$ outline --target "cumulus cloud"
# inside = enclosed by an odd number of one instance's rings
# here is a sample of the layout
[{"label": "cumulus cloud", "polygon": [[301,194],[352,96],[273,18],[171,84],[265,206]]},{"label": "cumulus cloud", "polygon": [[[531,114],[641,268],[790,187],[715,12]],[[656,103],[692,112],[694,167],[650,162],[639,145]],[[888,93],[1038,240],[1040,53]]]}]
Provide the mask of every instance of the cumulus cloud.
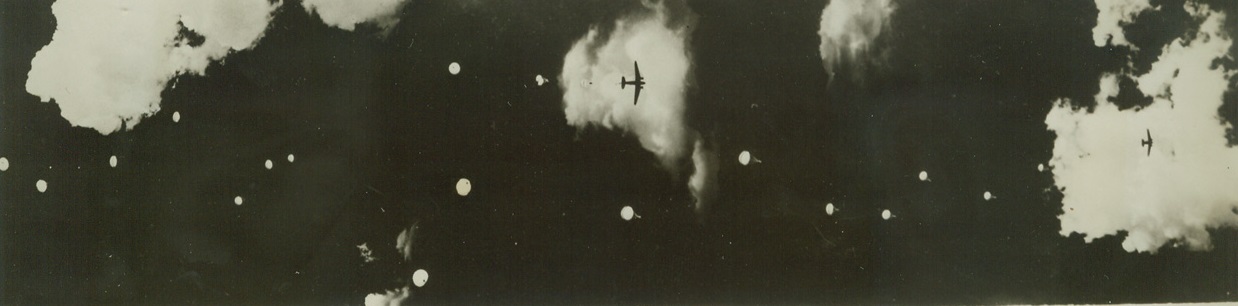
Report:
[{"label": "cumulus cloud", "polygon": [[406,287],[386,291],[382,293],[373,293],[366,296],[364,300],[364,305],[369,306],[396,306],[403,305],[404,301],[408,299],[410,295],[410,288],[406,286]]},{"label": "cumulus cloud", "polygon": [[[565,58],[559,84],[564,91],[564,110],[568,124],[582,129],[592,126],[629,132],[637,137],[643,148],[654,154],[668,170],[678,173],[681,163],[691,156],[695,166],[693,177],[689,179],[694,194],[705,190],[710,166],[705,164],[709,159],[700,142],[700,135],[685,125],[685,96],[692,80],[692,57],[688,45],[695,16],[684,7],[670,7],[667,2],[645,3],[646,10],[636,11],[616,20],[613,27],[594,27],[570,49]],[[641,93],[637,104],[633,103],[633,92],[631,88],[623,89],[618,85],[623,77],[632,78],[634,61],[639,63],[642,75],[647,83]],[[698,206],[703,198],[697,194]]]},{"label": "cumulus cloud", "polygon": [[[1236,73],[1212,62],[1227,56],[1232,40],[1223,30],[1224,14],[1189,3],[1186,10],[1201,22],[1198,33],[1169,43],[1149,72],[1135,77],[1140,92],[1155,99],[1146,107],[1121,110],[1109,100],[1119,93],[1119,74],[1106,74],[1101,78],[1096,107],[1092,110],[1073,108],[1068,101],[1059,101],[1046,118],[1047,128],[1057,134],[1051,162],[1055,182],[1063,192],[1063,213],[1060,217],[1062,234],[1081,233],[1088,242],[1098,237],[1126,232],[1123,249],[1133,252],[1154,252],[1167,243],[1179,243],[1196,250],[1210,249],[1209,228],[1238,226],[1238,214],[1231,213],[1238,203],[1238,149],[1230,146],[1226,137],[1230,125],[1220,119],[1218,112],[1228,85]],[[1139,145],[1149,132],[1154,139],[1150,155]]]},{"label": "cumulus cloud", "polygon": [[1098,11],[1096,26],[1092,29],[1094,42],[1097,47],[1102,47],[1108,45],[1134,47],[1126,38],[1122,27],[1131,24],[1139,13],[1153,8],[1149,0],[1095,0]]},{"label": "cumulus cloud", "polygon": [[278,4],[263,0],[232,0],[210,1],[178,0],[61,0],[52,5],[52,9],[57,21],[57,28],[50,43],[38,52],[32,62],[25,89],[45,102],[54,100],[61,107],[61,115],[73,125],[94,129],[106,135],[125,127],[131,128],[144,118],[160,110],[161,91],[170,79],[181,74],[202,74],[210,62],[222,59],[232,51],[252,48],[262,36]]},{"label": "cumulus cloud", "polygon": [[[399,287],[392,289],[386,289],[381,292],[371,293],[366,296],[363,303],[368,306],[385,305],[402,305],[405,301],[409,299],[413,285],[422,285],[425,283],[416,284],[416,272],[406,277],[404,277],[399,281],[402,283]],[[411,260],[414,250],[414,241],[419,226],[417,222],[414,223],[400,232],[396,239],[395,247],[402,258],[400,260],[406,263]],[[357,247],[362,250],[362,256],[368,264],[376,259],[370,254],[367,244],[363,243]]]},{"label": "cumulus cloud", "polygon": [[695,209],[699,212],[703,211],[705,203],[707,203],[711,200],[714,193],[713,189],[716,184],[716,177],[718,161],[718,156],[714,150],[708,147],[702,139],[698,139],[694,146],[694,152],[692,158],[694,169],[693,175],[689,178],[689,189],[696,200]]},{"label": "cumulus cloud", "polygon": [[407,4],[409,0],[303,0],[302,5],[308,12],[316,12],[321,19],[327,24],[344,30],[353,31],[358,24],[371,23],[384,30],[388,30],[400,21],[398,16],[402,8]]},{"label": "cumulus cloud", "polygon": [[411,259],[413,252],[414,242],[413,240],[419,224],[415,223],[414,224],[402,231],[400,233],[397,238],[396,247],[406,262]]},{"label": "cumulus cloud", "polygon": [[849,65],[855,76],[860,76],[867,66],[881,63],[886,56],[873,48],[882,33],[889,31],[891,14],[896,9],[890,0],[831,0],[822,13],[819,33],[820,37],[820,55],[824,65],[831,78],[844,65]]}]

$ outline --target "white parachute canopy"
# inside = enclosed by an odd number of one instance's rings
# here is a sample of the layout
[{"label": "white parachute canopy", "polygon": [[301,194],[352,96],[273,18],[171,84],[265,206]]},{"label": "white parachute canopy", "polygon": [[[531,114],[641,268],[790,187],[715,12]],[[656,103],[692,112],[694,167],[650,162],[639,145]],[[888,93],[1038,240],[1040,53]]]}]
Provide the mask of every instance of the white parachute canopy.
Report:
[{"label": "white parachute canopy", "polygon": [[738,161],[743,165],[748,165],[751,163],[761,163],[761,161],[754,156],[749,152],[749,151],[745,150],[740,153],[738,157]]},{"label": "white parachute canopy", "polygon": [[412,278],[413,282],[416,287],[423,287],[428,281],[429,276],[427,271],[423,269],[417,269],[413,274]]},{"label": "white parachute canopy", "polygon": [[244,201],[242,197],[240,196],[236,196],[234,199],[234,204],[240,206],[238,205],[242,205]]},{"label": "white parachute canopy", "polygon": [[929,179],[927,171],[921,171],[918,176],[920,181],[929,181]]},{"label": "white parachute canopy", "polygon": [[46,191],[48,187],[48,183],[44,180],[41,179],[36,182],[36,189],[41,193],[45,192]]},{"label": "white parachute canopy", "polygon": [[889,220],[889,219],[894,217],[894,216],[889,209],[884,209],[881,215],[884,221],[885,220]]},{"label": "white parachute canopy", "polygon": [[462,178],[457,181],[455,187],[458,195],[462,196],[466,196],[470,193],[472,188],[471,183],[467,178]]},{"label": "white parachute canopy", "polygon": [[635,214],[634,209],[630,206],[624,206],[621,210],[620,214],[622,218],[626,221],[630,221],[631,220],[635,217],[640,217]]},{"label": "white parachute canopy", "polygon": [[825,208],[827,215],[831,215],[832,216],[838,209],[832,203],[828,203]]},{"label": "white parachute canopy", "polygon": [[449,64],[448,70],[452,75],[456,75],[461,72],[461,67],[457,62],[453,62]]},{"label": "white parachute canopy", "polygon": [[7,171],[10,165],[8,159],[4,157],[0,157],[0,171]]},{"label": "white parachute canopy", "polygon": [[109,165],[113,168],[117,167],[118,164],[118,160],[117,156],[113,155],[109,158]]}]

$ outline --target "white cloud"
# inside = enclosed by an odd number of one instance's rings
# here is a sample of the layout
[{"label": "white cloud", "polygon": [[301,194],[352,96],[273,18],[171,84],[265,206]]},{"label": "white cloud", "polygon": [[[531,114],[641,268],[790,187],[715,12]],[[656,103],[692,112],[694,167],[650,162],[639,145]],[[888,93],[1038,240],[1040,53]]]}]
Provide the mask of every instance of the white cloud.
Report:
[{"label": "white cloud", "polygon": [[376,261],[378,259],[374,255],[372,250],[368,247],[368,243],[363,243],[356,246],[364,262],[368,263]]},{"label": "white cloud", "polygon": [[889,32],[890,17],[895,9],[890,0],[831,0],[822,13],[819,33],[820,37],[820,54],[826,70],[832,79],[840,65],[850,65],[856,73],[857,78],[867,65],[878,64],[885,58],[880,54],[874,54],[874,44],[883,32]]},{"label": "white cloud", "polygon": [[[564,106],[568,124],[582,128],[592,125],[632,132],[638,137],[643,147],[660,157],[670,167],[689,153],[692,145],[691,135],[684,123],[685,93],[691,66],[690,56],[685,46],[688,33],[686,29],[671,29],[664,26],[664,13],[659,9],[656,14],[637,14],[618,20],[617,25],[606,41],[599,41],[603,37],[595,27],[567,53],[559,85],[564,89]],[[620,78],[633,76],[633,62],[642,63],[642,75],[647,83],[642,91],[639,104],[633,104],[633,89],[620,89]]]},{"label": "white cloud", "polygon": [[704,205],[711,200],[714,193],[713,189],[716,184],[716,177],[718,161],[718,156],[713,150],[705,146],[703,141],[698,139],[695,144],[692,159],[694,167],[694,171],[692,175],[689,179],[689,189],[696,201],[695,208],[698,212],[702,212],[705,207]]},{"label": "white cloud", "polygon": [[373,293],[366,296],[364,300],[364,305],[369,306],[397,306],[402,305],[404,301],[408,299],[410,294],[410,289],[407,287],[400,288],[393,290],[389,290],[383,293]]},{"label": "white cloud", "polygon": [[[262,36],[278,3],[273,4],[265,0],[232,0],[210,1],[176,0],[59,0],[51,7],[58,23],[51,42],[35,55],[25,90],[47,102],[53,100],[60,106],[62,116],[75,126],[92,128],[106,135],[125,127],[131,128],[144,118],[160,110],[161,90],[172,77],[183,74],[203,74],[209,62],[221,59],[234,50],[243,50],[253,47]],[[205,38],[201,45],[191,46],[186,38],[177,36],[182,28],[177,22]]]},{"label": "white cloud", "polygon": [[[401,280],[406,284],[402,287],[388,290],[378,293],[372,293],[367,295],[364,300],[364,304],[368,306],[381,305],[401,305],[409,298],[413,286],[421,287],[425,285],[429,277],[428,272],[423,269],[418,269],[405,279]],[[411,260],[414,246],[414,240],[418,227],[418,223],[414,222],[412,225],[400,232],[396,240],[395,246],[397,250],[402,256],[404,262]],[[378,260],[373,254],[367,242],[357,246],[365,262],[372,262]]]},{"label": "white cloud", "polygon": [[402,231],[400,233],[397,237],[396,247],[398,251],[402,256],[405,261],[411,260],[414,243],[414,236],[417,232],[418,224],[414,222],[414,224]]},{"label": "white cloud", "polygon": [[304,0],[301,5],[309,12],[316,12],[321,19],[327,24],[344,30],[353,31],[357,25],[365,23],[372,23],[384,30],[388,30],[400,21],[398,16],[402,8],[407,4],[408,0]]},{"label": "white cloud", "polygon": [[1153,8],[1148,0],[1095,0],[1098,11],[1096,26],[1092,29],[1093,33],[1094,42],[1097,47],[1102,47],[1110,44],[1116,46],[1128,46],[1133,47],[1130,42],[1126,40],[1122,27],[1133,22],[1136,16],[1142,12]]},{"label": "white cloud", "polygon": [[[618,19],[610,33],[602,33],[598,27],[592,28],[582,39],[575,43],[565,57],[562,73],[558,79],[560,87],[564,89],[564,108],[568,124],[582,129],[591,126],[630,132],[638,138],[643,148],[657,156],[665,167],[673,172],[678,172],[679,164],[695,152],[694,147],[700,137],[685,124],[685,96],[692,78],[692,58],[687,46],[691,33],[690,22],[671,22],[676,16],[663,3],[653,4],[646,3],[648,10],[634,12]],[[640,95],[638,104],[634,105],[632,88],[621,89],[619,83],[623,77],[633,77],[633,62],[638,62],[646,84]],[[694,186],[710,181],[695,175],[691,180],[693,190],[705,190],[705,186]],[[697,169],[708,169],[704,155],[693,158]],[[703,176],[706,171],[696,171]]]},{"label": "white cloud", "polygon": [[[1046,124],[1057,136],[1050,165],[1057,185],[1063,189],[1063,213],[1060,217],[1062,234],[1081,233],[1089,241],[1098,237],[1128,232],[1122,247],[1127,251],[1154,252],[1167,243],[1180,242],[1193,249],[1205,250],[1210,248],[1209,228],[1238,226],[1238,215],[1231,212],[1238,202],[1238,148],[1229,147],[1225,131],[1231,126],[1220,119],[1217,113],[1230,80],[1236,73],[1212,65],[1213,60],[1226,56],[1232,41],[1222,30],[1225,15],[1189,4],[1187,10],[1203,21],[1198,35],[1189,41],[1180,39],[1168,44],[1150,72],[1136,78],[1139,88],[1144,94],[1155,97],[1151,105],[1144,108],[1121,110],[1106,99],[1118,93],[1118,75],[1108,74],[1101,78],[1101,90],[1096,97],[1097,105],[1093,111],[1072,108],[1067,101],[1062,101],[1047,115]],[[1148,155],[1140,142],[1150,132],[1153,139],[1153,151]]]}]

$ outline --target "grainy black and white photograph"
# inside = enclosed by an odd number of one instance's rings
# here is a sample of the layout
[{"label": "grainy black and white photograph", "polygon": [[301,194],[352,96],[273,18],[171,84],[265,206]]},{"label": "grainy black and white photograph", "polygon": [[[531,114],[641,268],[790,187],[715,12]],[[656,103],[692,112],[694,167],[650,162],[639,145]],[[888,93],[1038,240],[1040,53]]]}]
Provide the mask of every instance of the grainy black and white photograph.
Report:
[{"label": "grainy black and white photograph", "polygon": [[11,305],[801,305],[934,305],[1235,303],[1238,294],[1238,0],[2,0],[0,18],[0,303]]}]

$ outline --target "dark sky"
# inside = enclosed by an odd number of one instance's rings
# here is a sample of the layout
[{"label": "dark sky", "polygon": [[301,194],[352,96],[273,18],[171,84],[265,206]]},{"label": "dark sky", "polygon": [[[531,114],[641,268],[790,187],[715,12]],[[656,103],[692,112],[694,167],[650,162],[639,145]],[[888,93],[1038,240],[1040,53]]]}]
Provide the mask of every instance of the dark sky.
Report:
[{"label": "dark sky", "polygon": [[[690,43],[695,80],[688,94],[688,123],[716,145],[721,157],[716,200],[704,214],[695,211],[683,177],[670,174],[630,134],[597,128],[578,130],[565,122],[562,90],[556,86],[536,86],[534,75],[558,77],[566,51],[592,26],[639,7],[634,1],[413,1],[387,36],[329,28],[294,2],[285,3],[258,46],[211,65],[203,76],[180,76],[163,92],[162,111],[131,129],[104,136],[91,129],[71,127],[53,103],[43,103],[24,89],[32,57],[51,40],[56,23],[48,1],[4,1],[0,13],[0,83],[0,153],[14,165],[0,175],[0,301],[6,304],[166,303],[171,304],[360,304],[367,293],[396,288],[415,268],[431,271],[428,285],[412,289],[410,302],[465,304],[691,303],[966,304],[1238,301],[1238,230],[1213,229],[1211,252],[1166,248],[1154,255],[1124,252],[1119,235],[1084,243],[1080,236],[1060,236],[1061,194],[1054,190],[1052,174],[1035,169],[1051,157],[1054,136],[1043,123],[1055,97],[1091,98],[1101,73],[1123,65],[1124,50],[1094,47],[1091,34],[1097,11],[1092,1],[900,1],[884,47],[891,50],[888,65],[864,78],[829,79],[820,61],[818,28],[825,1],[687,1],[699,18]],[[418,228],[412,260],[364,262],[355,246],[367,242],[381,258],[394,259],[396,235],[414,223]],[[1132,38],[1167,41],[1185,31],[1170,15],[1131,32]],[[746,168],[733,160],[743,150],[753,151],[764,162]],[[474,190],[465,198],[453,190],[458,178],[469,178]],[[626,222],[617,216],[622,206],[633,206],[642,218]],[[827,201],[843,209],[834,218],[822,213]],[[914,178],[921,169],[933,174],[931,185]],[[50,182],[46,194],[32,188],[39,178]],[[454,77],[444,68],[459,61],[463,71]],[[883,222],[879,213],[888,207],[898,216]],[[984,190],[1000,195],[994,202],[979,198]]]}]

